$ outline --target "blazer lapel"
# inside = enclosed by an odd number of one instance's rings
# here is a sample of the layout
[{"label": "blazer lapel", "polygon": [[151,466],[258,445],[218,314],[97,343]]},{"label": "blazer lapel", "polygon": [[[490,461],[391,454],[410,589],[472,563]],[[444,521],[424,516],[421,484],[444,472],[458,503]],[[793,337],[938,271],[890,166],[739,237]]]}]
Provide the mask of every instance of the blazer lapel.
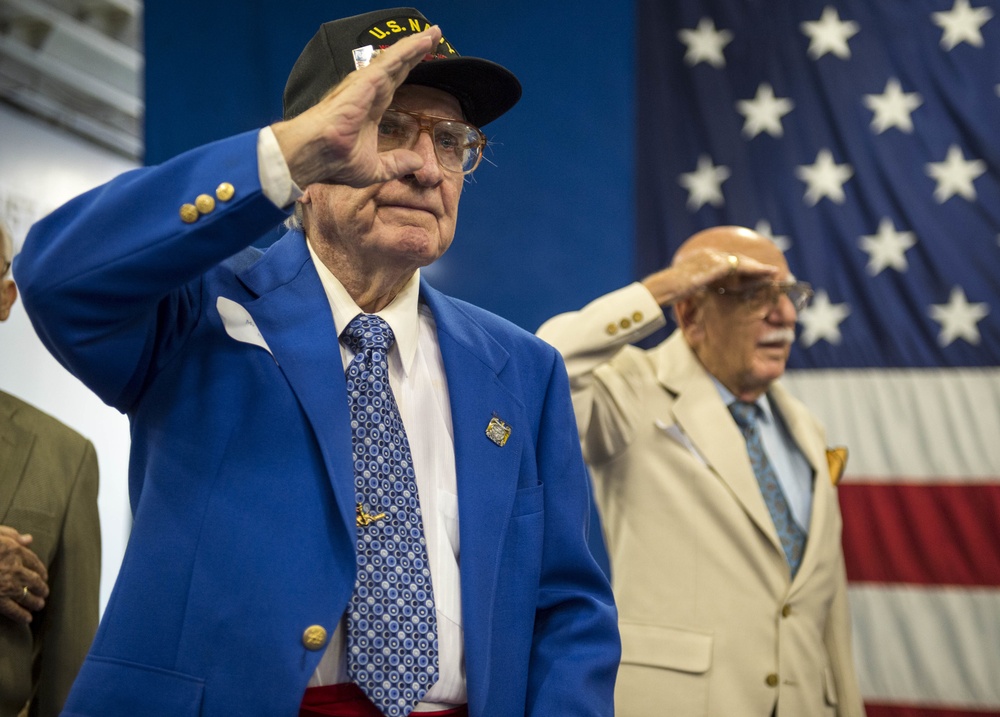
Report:
[{"label": "blazer lapel", "polygon": [[[495,572],[488,567],[499,565],[499,556],[518,486],[519,470],[521,455],[531,429],[522,404],[497,377],[509,358],[508,352],[473,319],[451,300],[422,283],[422,295],[434,314],[450,397],[454,437],[460,521],[461,564],[480,567],[461,571],[461,587],[463,624],[466,634],[477,635],[477,642],[468,643],[467,670],[480,686],[488,684],[489,637],[496,626],[492,625],[497,586]],[[486,428],[494,417],[511,426],[510,436],[502,447],[487,437]]]},{"label": "blazer lapel", "polygon": [[253,319],[269,350],[297,396],[319,440],[319,445],[343,521],[349,546],[354,546],[355,514],[351,436],[345,428],[350,422],[343,367],[341,363],[338,334],[326,296],[301,232],[288,233],[271,247],[258,262],[238,275],[239,279],[256,298],[241,303]]},{"label": "blazer lapel", "polygon": [[673,405],[673,419],[689,437],[707,463],[710,470],[724,483],[752,520],[778,550],[782,550],[779,538],[765,503],[746,451],[733,450],[733,446],[744,446],[745,441],[710,377],[688,346],[680,331],[676,331],[659,350],[658,377],[660,382],[675,398]]},{"label": "blazer lapel", "polygon": [[0,393],[0,423],[4,427],[0,431],[0,466],[5,479],[0,482],[0,524],[4,523],[25,470],[35,435],[17,424],[14,419],[16,411],[13,405],[5,399],[6,394]]}]

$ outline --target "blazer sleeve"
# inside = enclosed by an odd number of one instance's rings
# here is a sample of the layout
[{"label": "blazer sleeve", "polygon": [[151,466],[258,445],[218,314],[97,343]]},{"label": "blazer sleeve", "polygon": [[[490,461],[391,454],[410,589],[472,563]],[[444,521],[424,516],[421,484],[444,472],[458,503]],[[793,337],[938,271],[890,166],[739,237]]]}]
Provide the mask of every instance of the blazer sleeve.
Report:
[{"label": "blazer sleeve", "polygon": [[589,480],[573,430],[573,420],[565,369],[557,355],[546,395],[537,448],[539,481],[543,485],[545,526],[538,601],[528,676],[529,681],[526,717],[550,717],[554,715],[605,717],[613,715],[613,691],[621,650],[614,599],[607,579],[595,561],[587,545],[588,516],[590,509]]},{"label": "blazer sleeve", "polygon": [[55,553],[49,567],[50,596],[47,601],[39,641],[42,647],[36,666],[37,686],[30,713],[30,717],[57,717],[90,646],[98,624],[101,557],[101,539],[97,500],[98,488],[98,465],[94,448],[90,441],[85,441],[78,457],[76,474],[65,478],[71,487],[63,524]]},{"label": "blazer sleeve", "polygon": [[594,466],[613,457],[630,444],[634,433],[634,408],[642,403],[635,391],[642,390],[629,380],[629,372],[612,363],[629,345],[644,338],[666,324],[662,309],[645,288],[637,282],[600,297],[578,311],[561,314],[545,322],[537,331],[538,336],[553,346],[561,353],[567,368],[577,426],[585,458]]},{"label": "blazer sleeve", "polygon": [[150,373],[169,361],[199,318],[199,278],[209,269],[248,245],[282,221],[288,212],[278,208],[263,194],[257,168],[257,131],[253,131],[191,150],[161,165],[133,170],[68,202],[33,226],[14,265],[24,306],[39,337],[54,356],[107,403],[126,412]]}]

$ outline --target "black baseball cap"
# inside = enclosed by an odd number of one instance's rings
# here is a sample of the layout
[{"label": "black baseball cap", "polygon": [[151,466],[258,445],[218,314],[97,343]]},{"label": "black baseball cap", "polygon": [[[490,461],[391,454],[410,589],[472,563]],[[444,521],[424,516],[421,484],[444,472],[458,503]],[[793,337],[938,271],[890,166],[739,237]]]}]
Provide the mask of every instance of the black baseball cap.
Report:
[{"label": "black baseball cap", "polygon": [[[364,64],[371,55],[405,37],[427,29],[432,24],[415,8],[396,8],[376,11],[324,23],[305,47],[291,70],[283,95],[284,119],[290,119],[316,104],[328,91],[348,74]],[[514,74],[497,63],[478,58],[461,56],[443,36],[439,45],[411,70],[404,83],[433,87],[449,93],[459,101],[467,121],[481,127],[497,118],[514,106],[521,96],[521,85]]]}]

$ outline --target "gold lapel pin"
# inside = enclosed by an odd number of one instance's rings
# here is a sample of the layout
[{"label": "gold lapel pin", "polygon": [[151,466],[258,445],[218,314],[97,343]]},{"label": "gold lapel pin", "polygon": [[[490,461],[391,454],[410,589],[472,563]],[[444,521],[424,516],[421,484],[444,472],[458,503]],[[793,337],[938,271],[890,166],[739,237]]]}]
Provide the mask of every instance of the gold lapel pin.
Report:
[{"label": "gold lapel pin", "polygon": [[497,445],[501,447],[505,445],[511,433],[511,427],[498,417],[494,416],[490,421],[485,432],[488,438]]},{"label": "gold lapel pin", "polygon": [[380,513],[375,515],[369,514],[366,512],[362,503],[358,503],[356,509],[357,515],[356,520],[358,527],[365,527],[377,521],[386,517],[386,513]]}]

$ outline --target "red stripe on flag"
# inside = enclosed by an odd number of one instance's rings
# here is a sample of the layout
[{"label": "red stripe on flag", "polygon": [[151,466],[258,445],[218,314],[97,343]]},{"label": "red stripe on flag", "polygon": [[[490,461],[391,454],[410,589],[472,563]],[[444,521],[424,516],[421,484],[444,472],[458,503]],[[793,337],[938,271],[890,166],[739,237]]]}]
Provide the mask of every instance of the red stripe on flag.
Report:
[{"label": "red stripe on flag", "polygon": [[966,586],[1000,586],[1000,484],[908,484],[860,483],[853,481],[839,485],[839,493],[844,525],[843,540],[848,579],[853,582],[871,582]]},{"label": "red stripe on flag", "polygon": [[867,717],[1000,717],[1000,712],[994,711],[976,711],[957,709],[927,708],[923,707],[880,704],[874,704],[866,702],[865,707]]}]

